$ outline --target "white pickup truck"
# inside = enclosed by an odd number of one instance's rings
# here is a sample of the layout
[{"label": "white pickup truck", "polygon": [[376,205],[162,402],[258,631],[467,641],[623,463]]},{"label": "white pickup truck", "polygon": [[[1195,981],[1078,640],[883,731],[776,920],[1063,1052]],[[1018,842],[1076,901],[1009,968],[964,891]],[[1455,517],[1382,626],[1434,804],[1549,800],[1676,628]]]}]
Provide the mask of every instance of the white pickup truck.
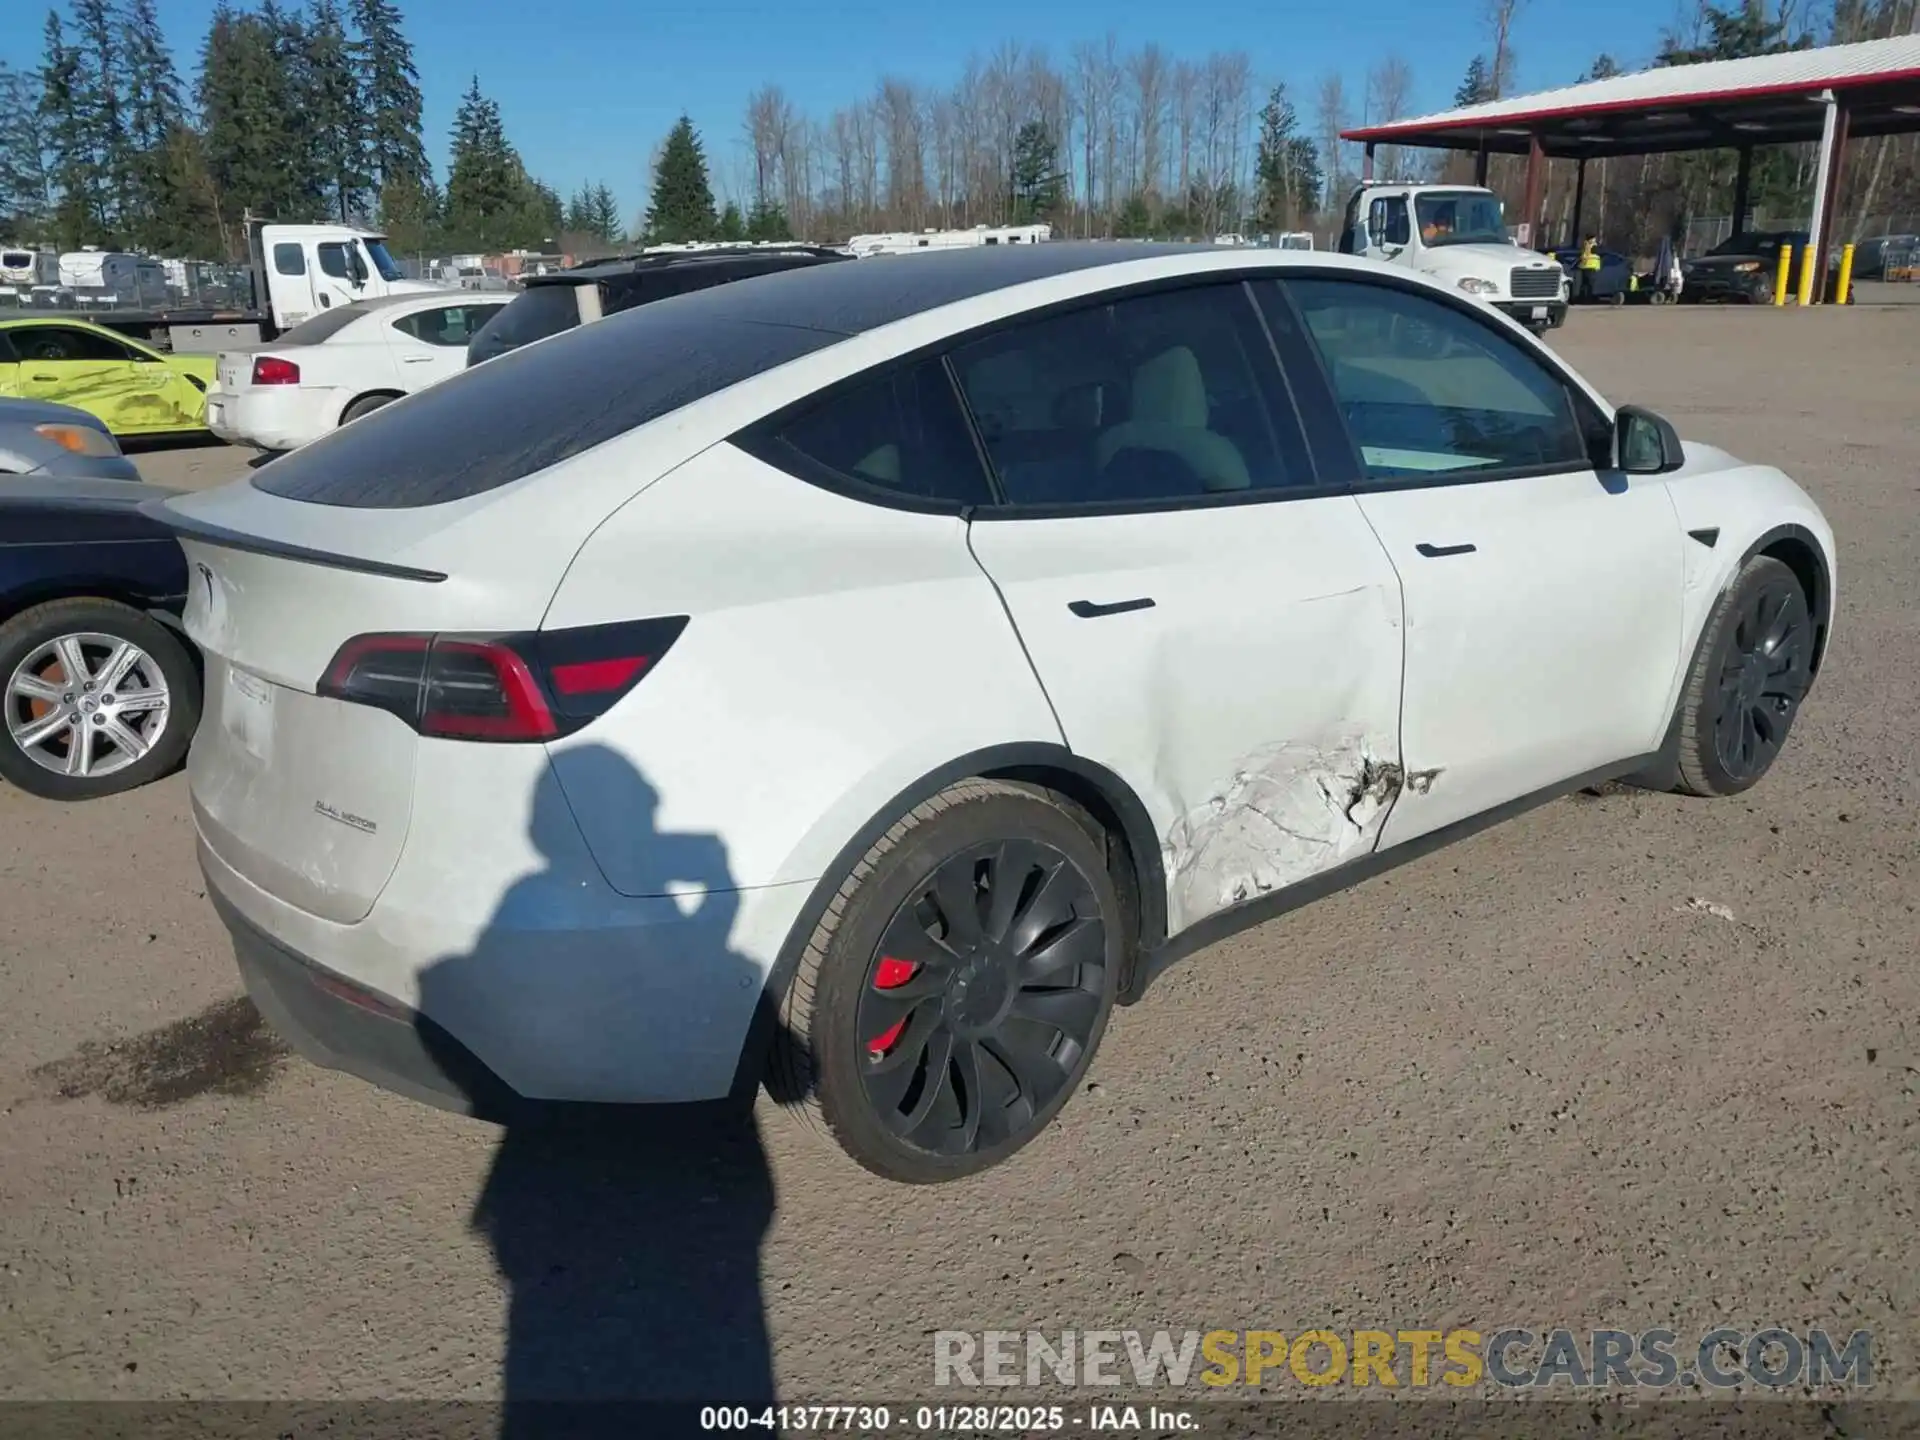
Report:
[{"label": "white pickup truck", "polygon": [[1509,237],[1500,201],[1490,190],[1471,186],[1368,182],[1356,189],[1346,210],[1339,242],[1340,252],[1361,255],[1438,278],[1499,309],[1538,334],[1565,323],[1571,281],[1554,257],[1522,248]]}]

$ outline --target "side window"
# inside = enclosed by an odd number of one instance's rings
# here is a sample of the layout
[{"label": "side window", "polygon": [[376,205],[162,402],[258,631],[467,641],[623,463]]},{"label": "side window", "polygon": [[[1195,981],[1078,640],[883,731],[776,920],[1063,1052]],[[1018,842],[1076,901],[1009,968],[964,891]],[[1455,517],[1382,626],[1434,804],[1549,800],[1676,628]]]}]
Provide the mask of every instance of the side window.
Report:
[{"label": "side window", "polygon": [[1314,481],[1264,335],[1240,285],[1194,287],[1125,299],[1034,321],[957,348],[950,357],[1006,498],[1011,504],[1046,506],[1154,502],[1309,485]]},{"label": "side window", "polygon": [[322,272],[331,277],[342,279],[351,279],[351,274],[347,257],[347,245],[337,242],[324,242],[317,247],[319,266]]},{"label": "side window", "polygon": [[1285,282],[1325,367],[1368,479],[1387,481],[1442,472],[1478,473],[1524,469],[1591,467],[1592,460],[1573,395],[1558,376],[1489,325],[1436,300],[1385,285],[1350,280],[1304,279]]},{"label": "side window", "polygon": [[763,459],[803,476],[814,467],[879,488],[922,499],[974,506],[993,503],[987,480],[947,374],[938,360],[929,360],[845,389],[800,412],[767,438],[746,445]]},{"label": "side window", "polygon": [[503,306],[497,305],[470,305],[431,309],[396,318],[392,323],[394,328],[430,345],[449,347],[465,347],[478,331]]},{"label": "side window", "polygon": [[297,243],[276,243],[273,248],[272,258],[275,271],[284,276],[304,276],[307,272],[304,253],[301,245]]},{"label": "side window", "polygon": [[1409,243],[1411,232],[1407,204],[1404,197],[1383,197],[1372,202],[1369,219],[1369,231],[1374,243],[1403,246]]},{"label": "side window", "polygon": [[117,341],[91,331],[55,326],[34,326],[13,329],[11,336],[20,358],[29,362],[86,362],[125,361],[135,358],[134,352]]}]

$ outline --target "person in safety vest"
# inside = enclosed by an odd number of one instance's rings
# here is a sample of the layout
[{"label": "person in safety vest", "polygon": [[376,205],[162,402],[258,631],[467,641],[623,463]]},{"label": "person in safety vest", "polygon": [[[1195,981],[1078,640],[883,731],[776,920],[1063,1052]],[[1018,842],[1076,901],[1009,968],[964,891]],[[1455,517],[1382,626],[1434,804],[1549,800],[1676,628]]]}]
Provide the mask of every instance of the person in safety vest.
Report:
[{"label": "person in safety vest", "polygon": [[1594,297],[1594,290],[1601,267],[1601,259],[1597,249],[1597,237],[1589,236],[1581,247],[1578,260],[1578,268],[1580,273],[1579,296],[1582,301],[1591,301]]}]

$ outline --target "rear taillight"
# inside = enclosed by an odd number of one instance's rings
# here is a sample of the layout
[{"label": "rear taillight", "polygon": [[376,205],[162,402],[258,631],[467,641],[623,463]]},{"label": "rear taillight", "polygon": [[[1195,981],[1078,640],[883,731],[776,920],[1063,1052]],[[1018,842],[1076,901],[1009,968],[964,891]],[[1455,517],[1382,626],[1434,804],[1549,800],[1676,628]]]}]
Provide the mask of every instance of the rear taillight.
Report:
[{"label": "rear taillight", "polygon": [[300,380],[300,368],[295,362],[276,356],[264,355],[255,357],[250,382],[256,385],[298,384]]},{"label": "rear taillight", "polygon": [[492,742],[534,742],[554,739],[578,729],[608,710],[652,668],[685,628],[687,616],[504,636],[369,634],[349,639],[334,656],[317,688],[319,695],[388,710],[424,736]]}]

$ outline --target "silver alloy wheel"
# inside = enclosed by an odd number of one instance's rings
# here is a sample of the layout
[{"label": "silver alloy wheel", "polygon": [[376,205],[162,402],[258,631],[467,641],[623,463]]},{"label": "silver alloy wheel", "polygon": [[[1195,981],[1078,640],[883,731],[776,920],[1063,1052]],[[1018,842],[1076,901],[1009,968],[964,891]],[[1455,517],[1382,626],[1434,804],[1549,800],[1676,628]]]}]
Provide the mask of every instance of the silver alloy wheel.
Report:
[{"label": "silver alloy wheel", "polygon": [[7,730],[13,743],[42,769],[73,778],[103,777],[117,773],[145,757],[166,731],[171,709],[171,692],[160,664],[136,644],[115,636],[92,631],[58,636],[29,652],[9,677],[4,698]]}]

